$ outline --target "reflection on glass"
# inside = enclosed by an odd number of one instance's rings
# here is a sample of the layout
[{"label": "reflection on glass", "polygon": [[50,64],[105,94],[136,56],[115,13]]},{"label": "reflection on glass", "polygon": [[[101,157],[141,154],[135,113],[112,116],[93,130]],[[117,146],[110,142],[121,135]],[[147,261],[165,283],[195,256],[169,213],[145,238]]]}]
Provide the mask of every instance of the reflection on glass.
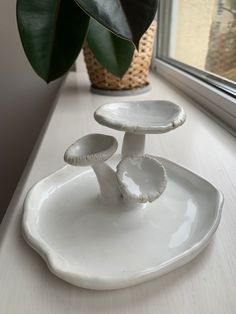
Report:
[{"label": "reflection on glass", "polygon": [[201,70],[205,70],[232,81],[236,81],[236,0],[173,0],[172,13],[172,20],[170,41],[169,50],[169,57],[197,68]]}]

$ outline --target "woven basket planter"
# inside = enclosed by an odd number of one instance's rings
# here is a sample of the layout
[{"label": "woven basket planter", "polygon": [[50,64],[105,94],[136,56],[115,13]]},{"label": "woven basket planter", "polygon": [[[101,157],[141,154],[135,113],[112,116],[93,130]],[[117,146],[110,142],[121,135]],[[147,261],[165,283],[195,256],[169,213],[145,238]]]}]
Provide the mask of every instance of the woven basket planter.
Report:
[{"label": "woven basket planter", "polygon": [[128,70],[122,79],[119,78],[109,72],[98,62],[93,53],[89,47],[86,42],[83,49],[84,54],[84,58],[92,87],[97,89],[115,91],[124,91],[131,90],[146,86],[149,84],[147,80],[152,56],[153,46],[154,37],[156,29],[156,21],[154,21],[149,28],[142,37],[140,41],[139,51],[135,50],[132,62]]}]

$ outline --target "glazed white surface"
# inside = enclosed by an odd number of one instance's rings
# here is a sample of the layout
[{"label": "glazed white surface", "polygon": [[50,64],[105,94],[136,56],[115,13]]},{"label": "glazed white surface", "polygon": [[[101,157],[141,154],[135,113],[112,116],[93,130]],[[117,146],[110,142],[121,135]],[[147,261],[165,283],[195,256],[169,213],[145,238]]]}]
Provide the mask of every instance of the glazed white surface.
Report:
[{"label": "glazed white surface", "polygon": [[127,199],[140,203],[152,202],[159,198],[164,191],[166,187],[167,183],[167,177],[166,172],[164,167],[157,158],[147,155],[140,157],[126,157],[118,164],[117,169],[117,177],[120,188],[123,196]]},{"label": "glazed white surface", "polygon": [[[108,129],[98,124],[92,117],[93,113],[101,104],[109,102],[116,102],[117,98],[92,95],[89,91],[89,81],[86,73],[70,73],[67,78],[58,101],[52,110],[46,125],[27,166],[2,223],[0,229],[0,313],[6,314],[76,314],[80,313],[87,314],[201,314],[233,314],[236,307],[235,293],[236,289],[236,252],[235,248],[236,238],[236,213],[235,209],[236,197],[236,171],[235,167],[236,145],[236,139],[196,107],[196,103],[156,75],[150,75],[152,90],[147,94],[136,97],[124,97],[125,100],[165,99],[182,105],[188,117],[185,124],[174,131],[159,136],[151,135],[147,137],[146,146],[146,152],[172,160],[186,167],[199,174],[211,182],[224,193],[225,199],[221,222],[218,229],[208,247],[189,263],[163,276],[131,288],[109,291],[93,291],[79,288],[65,282],[51,273],[43,260],[23,239],[21,229],[23,202],[30,187],[39,180],[65,165],[62,157],[66,148],[80,137],[91,132],[102,133],[108,133]],[[121,146],[123,133],[110,129],[109,134],[115,136]]]},{"label": "glazed white surface", "polygon": [[115,171],[108,166],[105,161],[111,157],[117,149],[118,145],[117,140],[112,136],[101,134],[95,133],[91,133],[79,139],[68,147],[64,155],[64,160],[70,165],[79,167],[82,166],[91,166],[95,173],[97,178],[98,183],[100,188],[101,196],[104,200],[109,201],[118,201],[121,197],[121,195],[116,176]]},{"label": "glazed white surface", "polygon": [[103,134],[91,133],[79,139],[69,146],[64,155],[64,160],[69,164],[76,166],[91,166],[99,162],[105,161],[113,155],[117,149],[118,145],[117,141],[114,137]]},{"label": "glazed white surface", "polygon": [[136,156],[143,156],[145,152],[145,144],[146,140],[145,139],[146,135],[144,134],[137,134],[126,132],[125,132],[122,145],[122,155],[123,157]]},{"label": "glazed white surface", "polygon": [[153,134],[164,133],[174,129],[183,124],[186,118],[183,108],[173,102],[162,100],[147,100],[145,101],[134,101],[120,102],[108,103],[103,105],[97,109],[94,115],[96,121],[105,126],[118,130],[138,134]]},{"label": "glazed white surface", "polygon": [[[116,289],[128,287],[159,276],[184,264],[192,259],[205,247],[216,230],[220,220],[223,197],[211,184],[189,171],[165,159],[161,160],[166,169],[168,177],[168,185],[164,194],[156,201],[143,207],[135,208],[127,206],[126,203],[108,204],[101,201],[95,175],[87,169],[76,171],[70,166],[65,167],[36,184],[29,193],[24,204],[23,227],[24,235],[27,241],[45,260],[51,271],[59,277],[77,286],[96,290]],[[114,169],[121,157],[116,156],[109,162]]]}]

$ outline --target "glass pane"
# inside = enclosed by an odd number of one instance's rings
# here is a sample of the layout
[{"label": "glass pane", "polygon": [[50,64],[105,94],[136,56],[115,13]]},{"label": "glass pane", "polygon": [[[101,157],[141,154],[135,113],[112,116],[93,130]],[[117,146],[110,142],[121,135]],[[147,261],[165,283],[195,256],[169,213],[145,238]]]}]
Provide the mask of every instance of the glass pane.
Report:
[{"label": "glass pane", "polygon": [[172,12],[169,47],[169,57],[197,68],[201,70],[205,70],[232,81],[236,81],[236,0],[172,0]]}]

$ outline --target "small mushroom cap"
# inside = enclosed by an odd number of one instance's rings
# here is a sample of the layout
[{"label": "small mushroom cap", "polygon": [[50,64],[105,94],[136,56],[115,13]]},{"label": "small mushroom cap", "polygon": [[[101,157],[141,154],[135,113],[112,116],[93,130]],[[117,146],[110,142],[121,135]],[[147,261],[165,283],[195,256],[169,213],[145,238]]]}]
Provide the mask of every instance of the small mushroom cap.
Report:
[{"label": "small mushroom cap", "polygon": [[153,100],[149,101],[140,101],[124,102],[112,103],[103,105],[97,109],[94,115],[96,121],[101,124],[114,129],[127,132],[139,134],[155,134],[167,132],[176,128],[185,122],[186,116],[183,108],[169,101],[159,100]]},{"label": "small mushroom cap", "polygon": [[158,198],[164,191],[166,187],[167,183],[167,177],[165,169],[161,163],[154,157],[153,157],[147,155],[143,157],[129,157],[125,158],[118,164],[117,169],[117,178],[120,189],[122,194],[126,199],[133,200],[139,203],[151,202]]},{"label": "small mushroom cap", "polygon": [[117,149],[118,145],[117,141],[114,137],[102,134],[90,134],[81,138],[72,144],[66,151],[64,155],[64,160],[69,164],[75,166],[87,166],[95,164],[95,163],[104,161],[110,158],[114,154]]}]

